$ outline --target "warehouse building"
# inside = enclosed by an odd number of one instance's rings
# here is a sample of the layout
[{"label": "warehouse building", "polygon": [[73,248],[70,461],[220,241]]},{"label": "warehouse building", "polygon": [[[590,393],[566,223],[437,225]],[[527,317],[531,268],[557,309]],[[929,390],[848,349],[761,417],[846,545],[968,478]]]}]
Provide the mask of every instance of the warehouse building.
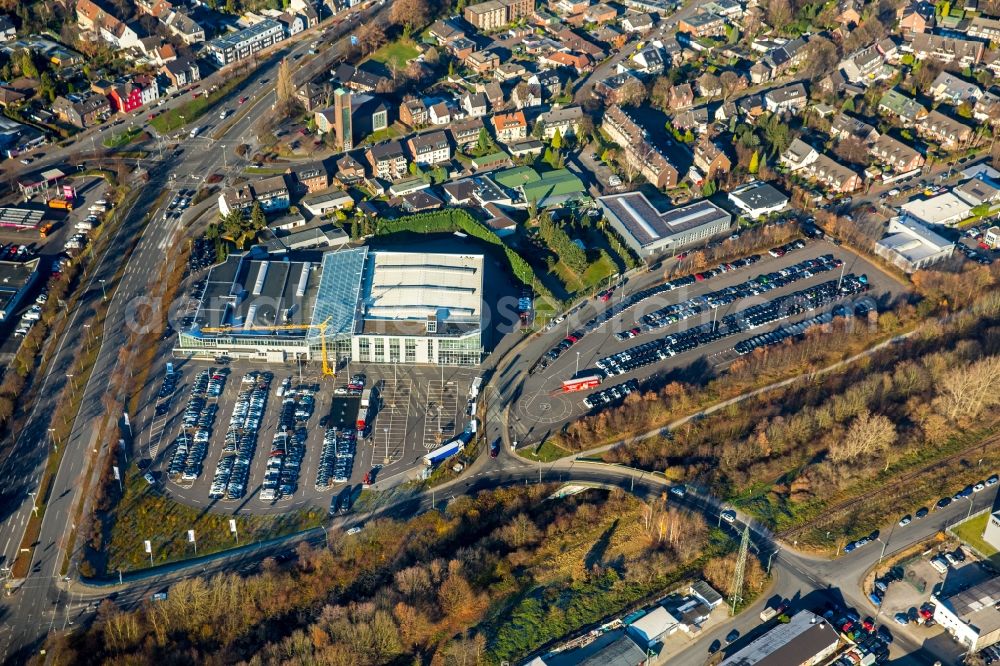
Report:
[{"label": "warehouse building", "polygon": [[331,364],[340,359],[377,363],[433,364],[475,366],[481,361],[483,257],[478,255],[373,252],[365,247],[326,252],[270,254],[260,245],[244,255],[233,255],[210,271],[192,328],[181,331],[175,356],[207,358],[225,356],[277,363],[320,360],[325,352]]},{"label": "warehouse building", "polygon": [[974,653],[1000,641],[1000,576],[996,576],[962,591],[946,596],[931,595],[931,600],[935,607],[933,619],[943,628],[947,630],[958,643],[966,647],[969,653]]},{"label": "warehouse building", "polygon": [[808,611],[803,610],[793,615],[788,623],[778,624],[745,647],[722,661],[720,666],[812,666],[825,663],[837,652],[840,642],[838,631],[822,618]]},{"label": "warehouse building", "polygon": [[656,255],[676,251],[681,248],[705,241],[715,236],[728,232],[731,224],[731,215],[706,199],[662,212],[655,207],[643,193],[638,191],[599,197],[598,202],[611,224],[627,243],[642,257],[647,259]]}]

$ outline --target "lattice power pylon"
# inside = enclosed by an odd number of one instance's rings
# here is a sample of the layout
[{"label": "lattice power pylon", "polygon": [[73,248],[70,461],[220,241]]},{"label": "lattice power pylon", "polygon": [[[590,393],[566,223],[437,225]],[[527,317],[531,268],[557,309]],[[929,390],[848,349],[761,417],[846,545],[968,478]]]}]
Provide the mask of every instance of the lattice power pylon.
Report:
[{"label": "lattice power pylon", "polygon": [[750,534],[748,525],[746,525],[743,532],[739,551],[733,576],[733,591],[731,601],[731,614],[736,615],[736,606],[742,599],[742,591],[744,584],[745,570],[747,559],[749,554]]}]

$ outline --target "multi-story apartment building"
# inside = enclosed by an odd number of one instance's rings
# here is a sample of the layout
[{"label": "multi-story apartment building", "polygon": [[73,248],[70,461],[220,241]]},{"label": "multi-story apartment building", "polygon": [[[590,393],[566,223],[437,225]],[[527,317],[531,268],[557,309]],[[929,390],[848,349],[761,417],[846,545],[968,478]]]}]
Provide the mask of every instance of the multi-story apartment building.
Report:
[{"label": "multi-story apartment building", "polygon": [[265,19],[243,30],[216,38],[206,44],[206,50],[221,67],[249,57],[254,54],[285,39],[285,29],[281,23],[272,19]]},{"label": "multi-story apartment building", "polygon": [[451,149],[446,133],[440,130],[416,135],[409,139],[408,144],[415,163],[423,165],[434,165],[446,162],[451,159]]},{"label": "multi-story apartment building", "polygon": [[612,140],[624,149],[629,163],[633,164],[647,181],[659,188],[667,188],[675,186],[678,180],[678,172],[663,153],[648,140],[646,131],[642,128],[618,106],[612,106],[606,112],[601,126]]},{"label": "multi-story apartment building", "polygon": [[380,178],[388,180],[397,180],[406,175],[408,166],[405,152],[402,145],[399,141],[392,140],[388,142],[373,146],[366,151],[366,157],[372,167],[374,176]]}]

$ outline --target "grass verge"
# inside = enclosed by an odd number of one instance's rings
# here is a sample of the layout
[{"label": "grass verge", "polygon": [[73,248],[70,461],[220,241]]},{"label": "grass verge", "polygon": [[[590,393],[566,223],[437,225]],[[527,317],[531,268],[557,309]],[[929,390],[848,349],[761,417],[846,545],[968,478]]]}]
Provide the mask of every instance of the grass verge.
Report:
[{"label": "grass verge", "polygon": [[978,551],[978,552],[992,560],[995,565],[1000,560],[1000,551],[983,539],[983,534],[990,516],[990,512],[985,512],[952,528],[952,530],[962,541]]},{"label": "grass verge", "polygon": [[105,147],[114,149],[126,146],[142,134],[142,128],[133,128],[119,134],[114,134],[103,140],[103,144]]},{"label": "grass verge", "polygon": [[[133,468],[126,475],[124,481],[124,494],[116,509],[116,518],[106,550],[108,571],[132,571],[150,566],[150,556],[144,550],[144,540],[151,541],[153,563],[157,565],[187,559],[195,554],[193,546],[188,540],[188,530],[195,530],[198,556],[222,551],[243,544],[274,538],[321,525],[325,512],[319,509],[300,510],[278,515],[233,515],[229,513],[212,513],[206,508],[191,507],[174,501],[146,482],[139,471]],[[230,530],[230,519],[237,521],[238,542]]]},{"label": "grass verge", "polygon": [[549,462],[553,462],[562,458],[572,455],[572,452],[562,448],[547,439],[531,450],[523,453],[521,457],[534,461]]}]

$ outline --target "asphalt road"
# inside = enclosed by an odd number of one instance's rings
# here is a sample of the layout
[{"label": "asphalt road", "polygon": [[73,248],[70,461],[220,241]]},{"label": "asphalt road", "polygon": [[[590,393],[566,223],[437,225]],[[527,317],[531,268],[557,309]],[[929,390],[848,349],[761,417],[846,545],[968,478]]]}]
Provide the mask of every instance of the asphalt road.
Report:
[{"label": "asphalt road", "polygon": [[[256,107],[272,97],[280,55],[306,53],[315,34],[304,34],[295,41],[287,42],[244,83],[219,105],[232,107],[235,98],[252,91],[253,98],[238,110],[242,114],[216,141],[205,136],[186,144],[180,156],[156,150],[143,164],[151,175],[131,210],[121,212],[125,220],[84,290],[65,334],[50,353],[50,366],[42,380],[41,395],[17,441],[3,442],[0,476],[6,480],[0,495],[0,540],[3,562],[12,563],[22,537],[47,454],[48,430],[54,403],[67,378],[76,350],[86,343],[87,332],[80,325],[103,299],[102,280],[112,281],[129,244],[139,238],[119,287],[107,296],[111,299],[102,347],[88,385],[74,385],[84,396],[69,440],[57,444],[65,448],[62,462],[56,476],[28,576],[19,592],[0,601],[0,660],[22,662],[37,651],[48,632],[68,620],[64,606],[69,601],[60,582],[61,556],[73,527],[72,509],[76,502],[84,473],[95,449],[106,443],[94,441],[94,421],[103,415],[102,397],[109,378],[118,364],[118,350],[123,346],[138,314],[145,307],[160,306],[145,299],[147,285],[157,277],[164,253],[171,252],[171,240],[180,227],[180,220],[164,221],[162,210],[152,209],[162,191],[197,187],[206,174],[224,170],[231,158],[226,151],[252,135],[260,116]],[[65,164],[70,155],[77,155],[115,130],[112,125],[85,131],[71,147],[49,150],[32,168],[37,170]],[[385,20],[385,9],[365,10],[367,19]],[[201,81],[203,89],[226,76],[220,73]],[[183,94],[160,108],[170,108],[185,101]],[[142,222],[147,212],[152,212],[152,222],[143,229]],[[266,87],[255,83],[262,78],[270,79]],[[8,162],[5,168],[19,170]]]}]

